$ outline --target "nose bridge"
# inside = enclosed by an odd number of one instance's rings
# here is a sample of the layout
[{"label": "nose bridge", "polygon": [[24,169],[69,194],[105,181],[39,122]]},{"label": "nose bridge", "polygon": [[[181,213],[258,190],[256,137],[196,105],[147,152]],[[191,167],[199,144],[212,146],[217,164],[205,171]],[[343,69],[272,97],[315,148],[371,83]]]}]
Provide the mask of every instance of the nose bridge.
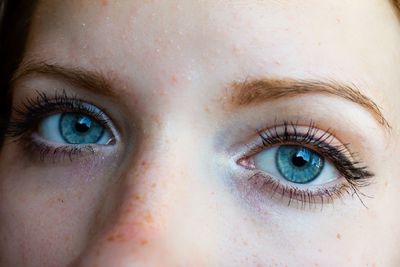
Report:
[{"label": "nose bridge", "polygon": [[[165,261],[172,258],[166,241],[173,230],[169,229],[170,221],[176,221],[179,215],[180,203],[185,203],[185,198],[189,195],[185,194],[185,180],[189,179],[183,163],[180,159],[184,157],[179,148],[178,142],[185,142],[183,138],[179,139],[170,136],[167,129],[157,133],[157,141],[152,137],[148,137],[143,145],[144,149],[140,149],[137,157],[127,164],[126,170],[122,173],[115,190],[115,195],[110,197],[103,206],[112,205],[103,216],[105,223],[99,227],[97,237],[90,246],[73,266],[91,266],[96,263],[100,266],[143,266],[169,266]],[[156,262],[161,258],[165,262]]]}]

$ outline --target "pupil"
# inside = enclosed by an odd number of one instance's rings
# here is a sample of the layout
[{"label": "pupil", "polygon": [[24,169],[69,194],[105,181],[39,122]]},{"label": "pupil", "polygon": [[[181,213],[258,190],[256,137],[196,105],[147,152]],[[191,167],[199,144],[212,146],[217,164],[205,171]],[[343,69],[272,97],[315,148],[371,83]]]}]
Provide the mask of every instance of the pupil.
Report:
[{"label": "pupil", "polygon": [[299,167],[304,167],[308,162],[308,161],[304,159],[303,155],[302,155],[297,154],[292,157],[292,162],[294,166]]},{"label": "pupil", "polygon": [[90,129],[91,125],[91,120],[86,117],[82,117],[78,119],[78,120],[75,124],[75,128],[78,132],[82,133],[86,132]]}]

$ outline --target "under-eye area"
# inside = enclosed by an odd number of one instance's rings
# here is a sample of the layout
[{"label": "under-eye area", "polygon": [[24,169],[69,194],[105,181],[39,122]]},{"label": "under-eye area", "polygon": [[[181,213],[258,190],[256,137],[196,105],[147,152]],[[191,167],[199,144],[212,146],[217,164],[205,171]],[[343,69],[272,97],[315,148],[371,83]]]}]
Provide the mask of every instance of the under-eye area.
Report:
[{"label": "under-eye area", "polygon": [[271,198],[278,197],[288,205],[294,205],[298,207],[311,207],[315,204],[332,203],[336,200],[342,198],[347,194],[354,196],[364,205],[363,198],[367,196],[362,192],[362,188],[370,184],[374,175],[357,157],[356,153],[350,151],[348,146],[340,142],[334,135],[333,131],[323,131],[312,121],[307,127],[290,122],[285,122],[258,132],[259,140],[244,157],[240,158],[237,163],[248,171],[248,182],[258,191]]},{"label": "under-eye area", "polygon": [[156,1],[132,0],[119,1],[105,0],[0,0],[0,267],[112,267],[127,266],[170,267],[176,266],[311,267],[400,267],[400,221],[400,89],[400,0],[330,0],[290,1],[266,0],[178,0]]}]

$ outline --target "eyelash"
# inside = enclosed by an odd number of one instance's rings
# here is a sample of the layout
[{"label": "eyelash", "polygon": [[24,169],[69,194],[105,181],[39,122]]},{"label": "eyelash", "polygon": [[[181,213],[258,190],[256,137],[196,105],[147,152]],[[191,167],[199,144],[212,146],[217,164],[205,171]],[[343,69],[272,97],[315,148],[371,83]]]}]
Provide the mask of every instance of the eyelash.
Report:
[{"label": "eyelash", "polygon": [[272,197],[278,192],[282,197],[287,197],[289,206],[296,202],[301,204],[301,208],[305,208],[307,204],[310,206],[314,204],[320,203],[322,208],[324,203],[331,203],[336,199],[341,199],[345,194],[356,195],[362,204],[366,207],[362,197],[369,197],[361,192],[360,188],[368,186],[370,184],[374,174],[366,169],[368,168],[362,165],[360,161],[354,160],[356,154],[349,152],[348,144],[334,145],[332,143],[334,139],[333,133],[329,130],[318,136],[318,133],[322,132],[313,121],[308,124],[306,132],[300,133],[297,121],[296,123],[284,121],[283,124],[278,124],[263,131],[257,131],[262,143],[251,150],[248,159],[261,151],[274,146],[291,144],[294,145],[304,146],[316,152],[331,161],[345,180],[345,183],[336,185],[330,188],[319,188],[315,190],[301,189],[293,185],[283,183],[259,170],[248,179],[250,183],[256,186],[261,192],[265,194],[269,193]]},{"label": "eyelash", "polygon": [[[298,130],[299,124],[285,121],[263,131],[258,131],[262,144],[252,149],[249,154],[253,156],[257,153],[270,147],[285,144],[305,146],[330,160],[335,166],[346,181],[344,184],[334,186],[330,188],[320,188],[316,190],[301,189],[292,185],[284,184],[260,171],[258,171],[248,179],[250,183],[258,187],[263,193],[272,192],[271,197],[277,192],[283,197],[287,197],[289,206],[295,202],[300,203],[303,208],[307,205],[317,204],[318,199],[321,204],[332,202],[336,198],[341,198],[346,193],[357,196],[361,203],[365,206],[361,196],[366,196],[359,189],[370,184],[373,173],[369,172],[365,166],[361,166],[360,162],[353,160],[356,155],[348,152],[348,144],[332,145],[333,135],[329,130],[317,137],[321,130],[311,121],[305,133]],[[113,124],[103,112],[87,102],[80,99],[76,96],[68,96],[65,91],[56,94],[51,98],[45,94],[37,91],[37,96],[27,100],[20,106],[14,109],[14,114],[6,129],[6,136],[11,137],[22,143],[30,155],[39,155],[40,161],[44,161],[50,155],[53,162],[67,158],[72,162],[74,158],[86,153],[94,154],[95,150],[93,145],[85,145],[75,146],[67,145],[54,147],[34,139],[32,135],[37,128],[39,122],[49,115],[64,112],[82,113],[92,117],[105,128],[110,129]],[[278,129],[283,127],[283,131]]]},{"label": "eyelash", "polygon": [[37,128],[40,121],[46,117],[53,114],[65,112],[82,113],[93,118],[103,127],[107,129],[111,129],[112,123],[108,116],[99,109],[87,102],[80,99],[76,96],[70,96],[64,91],[57,93],[51,98],[45,93],[36,91],[36,97],[27,99],[19,106],[14,108],[12,117],[6,128],[5,137],[16,138],[15,141],[22,143],[27,151],[34,155],[39,155],[40,161],[44,161],[50,155],[53,162],[68,158],[71,162],[75,158],[87,153],[94,154],[95,150],[94,145],[63,145],[55,147],[50,146],[39,140],[34,140],[33,134]]}]

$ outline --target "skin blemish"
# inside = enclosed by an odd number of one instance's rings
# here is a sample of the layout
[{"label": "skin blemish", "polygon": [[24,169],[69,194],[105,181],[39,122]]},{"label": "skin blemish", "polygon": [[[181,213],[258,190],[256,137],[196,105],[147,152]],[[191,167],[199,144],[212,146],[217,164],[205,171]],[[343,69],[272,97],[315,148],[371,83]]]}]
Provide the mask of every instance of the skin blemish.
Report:
[{"label": "skin blemish", "polygon": [[341,240],[341,234],[339,233],[337,233],[336,238],[339,240]]},{"label": "skin blemish", "polygon": [[140,244],[142,246],[144,246],[148,244],[148,240],[144,240],[146,239],[142,240],[141,239]]},{"label": "skin blemish", "polygon": [[143,167],[147,167],[148,166],[148,162],[144,160],[144,161],[141,162],[141,166]]},{"label": "skin blemish", "polygon": [[178,83],[178,79],[176,74],[173,74],[171,77],[171,82],[174,86],[175,85]]},{"label": "skin blemish", "polygon": [[102,6],[108,6],[109,3],[108,0],[102,0],[101,2]]}]

